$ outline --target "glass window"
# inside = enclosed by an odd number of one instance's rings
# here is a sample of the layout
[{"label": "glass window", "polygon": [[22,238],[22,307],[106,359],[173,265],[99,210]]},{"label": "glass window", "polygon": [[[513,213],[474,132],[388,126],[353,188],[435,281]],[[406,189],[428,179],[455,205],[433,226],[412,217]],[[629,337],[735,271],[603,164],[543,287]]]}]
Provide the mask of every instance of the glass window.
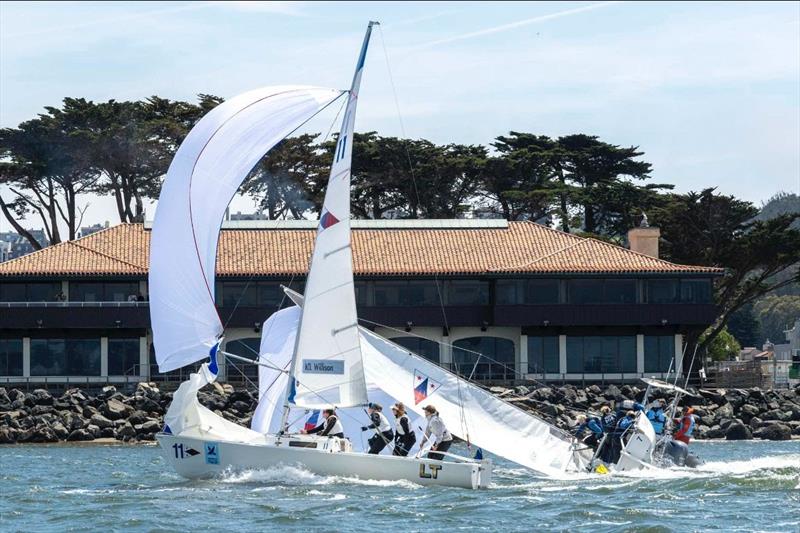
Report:
[{"label": "glass window", "polygon": [[437,342],[427,339],[416,337],[407,336],[390,339],[391,341],[426,359],[438,364],[440,360],[440,354],[439,345]]},{"label": "glass window", "polygon": [[672,279],[663,279],[661,280],[647,280],[647,295],[649,303],[674,303],[678,302],[679,290],[678,280]]},{"label": "glass window", "polygon": [[712,302],[712,284],[710,279],[683,279],[681,282],[681,302],[688,303],[694,303],[703,304]]},{"label": "glass window", "polygon": [[356,300],[356,304],[362,306],[367,306],[367,296],[368,286],[367,282],[363,281],[356,281],[354,285]]},{"label": "glass window", "polygon": [[416,281],[409,281],[407,286],[404,303],[406,305],[415,306],[436,306],[440,305],[439,289],[435,280],[420,280]]},{"label": "glass window", "polygon": [[240,282],[223,282],[222,301],[222,306],[231,308],[236,307],[257,307],[258,303],[258,288],[256,283]]},{"label": "glass window", "polygon": [[503,279],[495,281],[495,300],[497,305],[515,305],[522,303],[519,295],[521,291],[522,280]]},{"label": "glass window", "polygon": [[406,282],[401,281],[397,282],[393,281],[376,281],[374,284],[374,300],[376,306],[398,306],[402,305],[402,295]]},{"label": "glass window", "polygon": [[604,301],[607,303],[636,303],[636,280],[630,279],[607,279],[604,283]]},{"label": "glass window", "polygon": [[55,375],[78,376],[100,376],[100,339],[31,339],[31,376],[51,376]]},{"label": "glass window", "polygon": [[100,339],[68,339],[65,341],[66,353],[66,367],[67,375],[72,375],[79,376],[83,375],[90,376],[99,376],[101,372],[100,355]]},{"label": "glass window", "polygon": [[515,378],[515,354],[514,344],[511,340],[494,337],[473,337],[455,341],[453,349],[453,363],[455,371],[462,375],[478,380],[510,380]]},{"label": "glass window", "polygon": [[560,373],[559,356],[559,338],[556,336],[528,336],[528,373]]},{"label": "glass window", "polygon": [[61,293],[62,286],[60,282],[51,282],[49,283],[27,283],[27,301],[32,302],[45,302],[56,301]]},{"label": "glass window", "polygon": [[636,372],[636,345],[635,336],[588,336],[584,337],[567,337],[567,372],[572,373],[609,373]]},{"label": "glass window", "polygon": [[23,344],[21,339],[0,339],[0,376],[23,376]]},{"label": "glass window", "polygon": [[525,295],[525,304],[555,304],[559,302],[559,281],[555,279],[543,279],[541,280],[528,280]]},{"label": "glass window", "polygon": [[284,292],[281,288],[279,283],[271,282],[260,282],[257,284],[258,300],[259,307],[276,308],[281,302],[284,296]]},{"label": "glass window", "polygon": [[669,371],[674,354],[675,346],[675,340],[673,335],[668,335],[664,336],[644,336],[644,371],[648,372],[665,373]]},{"label": "glass window", "polygon": [[110,302],[120,302],[129,301],[133,297],[138,297],[139,293],[139,284],[136,282],[105,282],[103,291],[104,297],[103,301]]},{"label": "glass window", "polygon": [[569,302],[573,304],[591,304],[603,302],[603,281],[595,279],[573,279],[568,281],[568,286]]},{"label": "glass window", "polygon": [[140,375],[139,363],[140,341],[138,338],[108,338],[108,375]]},{"label": "glass window", "polygon": [[70,301],[92,302],[97,302],[102,301],[104,296],[103,293],[104,290],[103,283],[91,282],[69,282],[69,297]]},{"label": "glass window", "polygon": [[[227,342],[225,351],[233,354],[250,359],[257,359],[259,355],[260,343],[260,338],[247,338]],[[258,365],[231,359],[226,359],[227,371],[227,376],[229,380],[239,380],[247,378],[257,383],[258,377]]]},{"label": "glass window", "polygon": [[466,306],[471,305],[487,305],[489,302],[488,282],[469,280],[455,280],[448,283],[448,305],[458,306],[462,305]]},{"label": "glass window", "polygon": [[0,286],[0,300],[7,302],[22,302],[27,301],[26,288],[26,283],[2,283]]}]

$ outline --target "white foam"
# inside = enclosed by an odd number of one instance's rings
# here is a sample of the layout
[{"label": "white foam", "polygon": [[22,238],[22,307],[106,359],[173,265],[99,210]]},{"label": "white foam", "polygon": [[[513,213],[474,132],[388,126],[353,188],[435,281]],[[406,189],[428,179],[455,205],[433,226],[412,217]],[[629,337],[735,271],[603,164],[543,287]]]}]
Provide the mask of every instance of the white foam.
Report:
[{"label": "white foam", "polygon": [[409,489],[421,488],[418,484],[405,480],[380,480],[362,479],[355,477],[317,475],[303,468],[288,466],[279,466],[267,469],[236,471],[227,471],[220,476],[219,480],[224,483],[279,483],[285,485],[317,485],[340,484],[351,484],[381,487],[397,487]]}]

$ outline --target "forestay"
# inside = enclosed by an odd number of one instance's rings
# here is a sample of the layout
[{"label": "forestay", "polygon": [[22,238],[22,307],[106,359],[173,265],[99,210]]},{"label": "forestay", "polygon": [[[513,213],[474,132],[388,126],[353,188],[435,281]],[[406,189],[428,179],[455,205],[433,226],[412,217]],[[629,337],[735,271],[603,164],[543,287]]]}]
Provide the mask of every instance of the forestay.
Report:
[{"label": "forestay", "polygon": [[545,475],[556,477],[562,475],[571,466],[572,450],[570,437],[566,433],[451,373],[366,329],[361,328],[362,349],[365,365],[365,374],[368,381],[379,385],[382,390],[419,414],[427,404],[434,405],[451,432],[481,448]]},{"label": "forestay", "polygon": [[372,26],[371,23],[362,46],[340,131],[320,218],[304,294],[304,302],[292,371],[294,388],[288,399],[290,403],[303,407],[316,408],[333,406],[342,407],[367,404],[365,382],[359,340],[354,286],[353,281],[350,224],[350,186],[353,134],[359,87]]},{"label": "forestay", "polygon": [[214,288],[217,242],[224,211],[247,174],[267,151],[340,95],[341,91],[305,86],[279,86],[259,89],[235,97],[219,105],[201,119],[182,143],[170,166],[160,195],[151,237],[149,278],[150,310],[156,356],[161,372],[167,372],[207,357],[224,329],[214,305]]}]

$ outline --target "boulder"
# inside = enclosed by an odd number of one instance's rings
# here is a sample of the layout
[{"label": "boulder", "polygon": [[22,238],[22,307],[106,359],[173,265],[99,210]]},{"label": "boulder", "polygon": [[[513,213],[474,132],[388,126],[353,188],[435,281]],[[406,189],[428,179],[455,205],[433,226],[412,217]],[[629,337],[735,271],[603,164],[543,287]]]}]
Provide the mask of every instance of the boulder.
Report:
[{"label": "boulder", "polygon": [[60,440],[65,440],[71,432],[60,422],[55,422],[52,426],[52,430],[56,437]]},{"label": "boulder", "polygon": [[136,410],[128,416],[128,421],[133,425],[138,425],[142,424],[148,420],[148,416],[144,411]]},{"label": "boulder", "polygon": [[611,400],[624,399],[622,394],[620,390],[617,386],[613,385],[609,385],[602,394],[607,400]]},{"label": "boulder", "polygon": [[719,406],[715,412],[714,416],[718,420],[725,418],[733,418],[734,414],[734,410],[730,403],[725,402]]},{"label": "boulder", "polygon": [[12,444],[16,443],[17,439],[17,430],[13,428],[7,427],[0,427],[0,444]]},{"label": "boulder", "polygon": [[753,417],[757,416],[760,412],[757,407],[750,404],[744,404],[739,411],[739,415],[745,422],[749,422]]},{"label": "boulder", "polygon": [[231,408],[236,411],[240,414],[245,414],[249,412],[250,408],[249,403],[246,403],[241,401],[237,401],[232,404]]},{"label": "boulder", "polygon": [[68,436],[66,440],[69,441],[89,441],[94,440],[94,436],[86,429],[78,429],[71,432]]},{"label": "boulder", "polygon": [[751,440],[753,436],[752,432],[749,427],[742,423],[737,421],[730,423],[725,433],[726,440]]},{"label": "boulder", "polygon": [[754,435],[755,437],[766,440],[776,441],[791,440],[791,429],[786,425],[778,423],[770,424],[757,430]]},{"label": "boulder", "polygon": [[134,410],[131,406],[127,405],[116,399],[110,399],[103,405],[102,410],[103,414],[110,420],[116,420],[124,418],[132,414]]},{"label": "boulder", "polygon": [[96,426],[100,429],[113,428],[114,424],[111,420],[98,413],[93,415],[90,419],[90,424]]},{"label": "boulder", "polygon": [[100,427],[94,424],[89,424],[85,429],[95,438],[99,438],[101,431]]},{"label": "boulder", "polygon": [[141,424],[135,425],[134,428],[138,436],[144,435],[155,434],[160,430],[161,424],[156,420],[149,420]]},{"label": "boulder", "polygon": [[539,388],[534,391],[531,397],[534,399],[542,401],[551,401],[554,397],[554,393],[552,389],[547,387],[542,387],[544,388]]},{"label": "boulder", "polygon": [[43,389],[35,389],[30,395],[34,405],[43,405],[52,406],[54,400],[52,396],[47,390]]},{"label": "boulder", "polygon": [[102,388],[102,393],[101,391],[100,397],[107,399],[113,395],[118,392],[117,391],[116,387],[112,385],[107,385]]},{"label": "boulder", "polygon": [[129,423],[125,423],[124,425],[118,428],[115,435],[117,439],[127,440],[133,438],[137,433],[133,426]]}]

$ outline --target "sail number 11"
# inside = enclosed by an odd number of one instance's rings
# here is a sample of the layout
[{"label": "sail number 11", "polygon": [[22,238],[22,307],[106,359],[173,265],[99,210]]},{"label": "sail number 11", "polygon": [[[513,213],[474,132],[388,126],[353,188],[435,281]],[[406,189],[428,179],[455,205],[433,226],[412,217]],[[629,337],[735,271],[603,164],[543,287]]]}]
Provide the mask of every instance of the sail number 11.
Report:
[{"label": "sail number 11", "polygon": [[176,460],[177,459],[183,459],[184,457],[184,445],[181,443],[176,443],[171,446],[174,450]]}]

